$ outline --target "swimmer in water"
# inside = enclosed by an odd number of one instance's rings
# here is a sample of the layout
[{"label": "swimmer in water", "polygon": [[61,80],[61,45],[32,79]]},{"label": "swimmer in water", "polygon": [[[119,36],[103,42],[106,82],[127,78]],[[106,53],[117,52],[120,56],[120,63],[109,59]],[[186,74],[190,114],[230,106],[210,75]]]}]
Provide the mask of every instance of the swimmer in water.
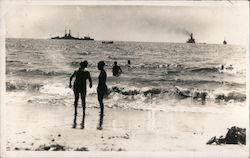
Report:
[{"label": "swimmer in water", "polygon": [[131,64],[131,61],[129,59],[128,61],[128,66],[132,65]]},{"label": "swimmer in water", "polygon": [[221,70],[224,70],[224,65],[221,65]]},{"label": "swimmer in water", "polygon": [[116,61],[115,60],[114,65],[112,71],[113,72],[113,76],[117,76],[116,77],[120,76],[121,72],[122,74],[122,68],[121,70],[120,66],[118,66]]}]

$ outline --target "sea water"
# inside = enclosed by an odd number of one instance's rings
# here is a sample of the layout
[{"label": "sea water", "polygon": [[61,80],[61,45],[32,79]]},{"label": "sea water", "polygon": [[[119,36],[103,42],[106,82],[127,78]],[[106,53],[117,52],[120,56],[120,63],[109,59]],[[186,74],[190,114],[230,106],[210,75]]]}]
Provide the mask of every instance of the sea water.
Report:
[{"label": "sea water", "polygon": [[[233,107],[238,108],[246,105],[246,50],[243,46],[235,45],[205,44],[169,43],[137,42],[115,42],[112,44],[103,44],[99,41],[62,40],[40,39],[6,39],[6,86],[7,96],[16,96],[14,99],[29,103],[41,104],[45,106],[73,106],[74,98],[73,90],[69,88],[69,79],[72,73],[79,68],[79,62],[87,60],[89,64],[87,69],[90,73],[93,80],[93,86],[90,90],[88,86],[86,99],[87,107],[99,107],[96,90],[99,72],[97,68],[97,63],[102,60],[108,65],[105,68],[107,75],[107,85],[109,89],[109,94],[105,99],[104,103],[107,108],[134,109],[147,110],[186,111],[213,112],[222,112]],[[112,77],[112,67],[115,60],[124,72],[118,77]],[[128,60],[132,61],[130,65],[126,64]],[[24,94],[26,98],[20,97]],[[81,107],[81,102],[79,101],[79,107]]]}]

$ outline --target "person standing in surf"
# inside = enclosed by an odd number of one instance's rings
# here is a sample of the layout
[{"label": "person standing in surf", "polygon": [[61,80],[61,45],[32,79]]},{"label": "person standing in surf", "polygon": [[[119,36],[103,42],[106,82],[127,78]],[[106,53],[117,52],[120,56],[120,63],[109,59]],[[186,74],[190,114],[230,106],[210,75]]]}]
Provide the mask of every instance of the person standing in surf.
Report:
[{"label": "person standing in surf", "polygon": [[74,86],[73,84],[74,97],[75,95],[74,108],[75,108],[74,117],[73,128],[76,128],[77,122],[76,124],[77,114],[77,108],[79,97],[80,94],[81,96],[83,112],[83,116],[81,126],[82,129],[84,129],[85,114],[86,102],[85,103],[86,95],[86,88],[87,90],[86,81],[88,78],[89,82],[89,86],[91,89],[92,85],[92,80],[89,72],[87,71],[85,71],[85,69],[88,65],[88,63],[86,60],[80,63],[80,68],[71,75],[70,80],[69,86],[71,89],[72,85],[71,82],[73,78],[74,77],[75,77]]},{"label": "person standing in surf", "polygon": [[100,71],[100,73],[98,79],[98,88],[97,86],[98,99],[100,106],[100,117],[99,124],[97,128],[98,130],[102,130],[103,119],[104,113],[104,106],[103,99],[107,93],[108,89],[106,83],[107,75],[105,70],[104,69],[105,64],[104,61],[100,61],[97,66]]}]

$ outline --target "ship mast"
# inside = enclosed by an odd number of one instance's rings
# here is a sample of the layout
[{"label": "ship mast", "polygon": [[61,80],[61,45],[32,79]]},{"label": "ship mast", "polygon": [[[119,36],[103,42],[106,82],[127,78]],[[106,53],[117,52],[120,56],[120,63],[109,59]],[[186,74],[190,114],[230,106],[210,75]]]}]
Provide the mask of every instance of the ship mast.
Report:
[{"label": "ship mast", "polygon": [[71,36],[71,30],[69,28],[69,36]]},{"label": "ship mast", "polygon": [[224,38],[223,44],[226,45],[227,43],[226,39],[225,41],[225,35]]},{"label": "ship mast", "polygon": [[190,34],[190,39],[193,40],[193,33]]}]

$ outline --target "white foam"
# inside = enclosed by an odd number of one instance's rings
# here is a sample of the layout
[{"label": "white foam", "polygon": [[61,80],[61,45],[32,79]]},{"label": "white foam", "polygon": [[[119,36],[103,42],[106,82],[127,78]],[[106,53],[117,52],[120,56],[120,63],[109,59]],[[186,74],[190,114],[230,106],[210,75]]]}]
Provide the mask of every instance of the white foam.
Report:
[{"label": "white foam", "polygon": [[58,83],[49,83],[41,87],[40,92],[45,93],[59,95],[63,96],[72,95],[73,92],[72,91],[70,88],[66,87],[66,84]]}]

